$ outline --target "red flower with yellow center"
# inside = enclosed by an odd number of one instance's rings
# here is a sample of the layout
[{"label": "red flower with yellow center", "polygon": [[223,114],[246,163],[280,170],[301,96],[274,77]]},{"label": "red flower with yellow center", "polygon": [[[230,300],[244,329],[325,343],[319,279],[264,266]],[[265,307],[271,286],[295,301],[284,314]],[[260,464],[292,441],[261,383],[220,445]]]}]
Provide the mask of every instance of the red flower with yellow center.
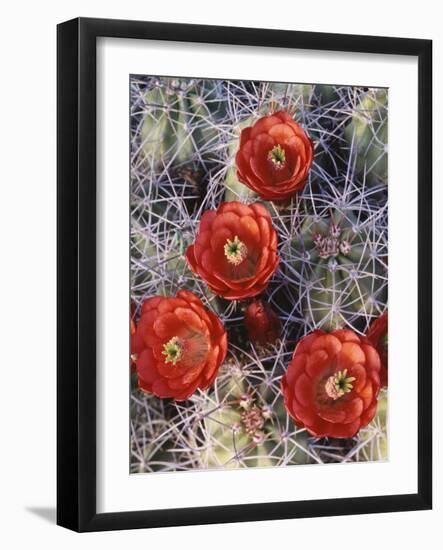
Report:
[{"label": "red flower with yellow center", "polygon": [[255,300],[247,306],[245,313],[245,324],[251,341],[263,345],[274,343],[280,335],[281,331],[281,323],[279,318],[276,313],[272,310],[271,306],[262,300]]},{"label": "red flower with yellow center", "polygon": [[298,343],[287,371],[282,379],[282,390],[286,409],[299,427],[305,427],[312,436],[319,437],[349,438],[355,436],[361,428],[365,427],[375,416],[380,385],[380,358],[376,350],[366,337],[360,336],[350,330],[337,330],[328,334],[319,329],[304,338]]},{"label": "red flower with yellow center", "polygon": [[312,141],[298,123],[294,121],[290,115],[282,110],[271,115],[265,116],[260,119],[251,127],[243,129],[240,136],[240,146],[236,156],[237,176],[239,180],[266,200],[281,200],[289,198],[304,187],[313,158],[313,148]]},{"label": "red flower with yellow center", "polygon": [[382,387],[386,387],[388,384],[388,313],[386,310],[382,315],[373,321],[366,334],[369,340],[377,350],[380,356],[381,362],[380,378]]},{"label": "red flower with yellow center", "polygon": [[215,314],[205,309],[201,300],[190,291],[179,291],[175,297],[154,297],[145,301],[141,310],[141,316],[132,340],[132,352],[135,359],[139,388],[144,391],[162,398],[168,397],[183,400],[189,398],[197,389],[204,390],[212,384],[226,355],[227,347],[227,336],[222,323]]},{"label": "red flower with yellow center", "polygon": [[194,244],[187,248],[186,257],[191,269],[205,281],[214,293],[231,300],[251,297],[259,294],[265,289],[270,278],[277,268],[279,261],[277,254],[277,237],[268,211],[261,203],[246,205],[236,201],[222,203],[217,210],[206,211],[201,218],[198,234]]}]

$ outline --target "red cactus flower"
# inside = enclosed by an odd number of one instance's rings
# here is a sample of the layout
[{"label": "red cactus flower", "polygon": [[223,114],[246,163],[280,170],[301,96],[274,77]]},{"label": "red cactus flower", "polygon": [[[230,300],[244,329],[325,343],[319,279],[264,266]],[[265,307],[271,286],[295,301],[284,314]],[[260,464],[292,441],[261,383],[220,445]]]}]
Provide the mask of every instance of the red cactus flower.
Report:
[{"label": "red cactus flower", "polygon": [[358,335],[350,330],[337,330],[328,334],[320,330],[316,330],[301,340],[296,347],[289,367],[282,379],[282,390],[286,409],[299,427],[304,427],[315,437],[349,438],[355,436],[361,428],[365,427],[375,416],[380,385],[380,359],[376,350],[365,337]]},{"label": "red cactus flower", "polygon": [[198,389],[204,390],[212,384],[226,355],[227,347],[227,336],[222,323],[215,314],[205,309],[200,299],[188,291],[179,291],[175,297],[154,297],[145,301],[142,307],[140,320],[136,331],[138,351],[136,361],[139,389],[162,398],[170,397],[179,400],[186,400]]},{"label": "red cactus flower", "polygon": [[191,269],[205,281],[213,292],[229,300],[240,299],[256,296],[265,289],[270,278],[277,268],[279,261],[277,254],[277,237],[268,210],[261,204],[257,202],[248,206],[236,201],[222,203],[217,210],[206,211],[201,218],[198,235],[194,244],[187,248],[186,257]]},{"label": "red cactus flower", "polygon": [[245,324],[251,341],[263,345],[274,343],[277,338],[279,338],[281,331],[281,325],[280,320],[277,315],[267,303],[261,300],[255,300],[247,306],[245,313]]},{"label": "red cactus flower", "polygon": [[280,200],[289,198],[304,187],[313,158],[313,147],[312,142],[300,125],[286,112],[281,111],[261,118],[251,127],[243,129],[240,136],[240,146],[236,156],[237,176],[239,180],[266,200]]},{"label": "red cactus flower", "polygon": [[388,384],[388,313],[386,310],[382,315],[373,321],[368,330],[366,336],[378,352],[381,360],[381,364],[380,379],[382,387],[386,387]]}]

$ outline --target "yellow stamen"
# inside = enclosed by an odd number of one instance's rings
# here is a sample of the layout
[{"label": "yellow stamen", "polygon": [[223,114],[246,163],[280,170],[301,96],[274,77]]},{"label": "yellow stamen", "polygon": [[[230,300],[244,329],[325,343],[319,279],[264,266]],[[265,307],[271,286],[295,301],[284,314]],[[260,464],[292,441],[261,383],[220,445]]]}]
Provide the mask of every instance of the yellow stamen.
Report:
[{"label": "yellow stamen", "polygon": [[347,378],[347,369],[342,370],[344,371],[339,371],[333,375],[328,378],[325,385],[325,390],[327,395],[334,400],[338,399],[344,395],[352,390],[353,386],[352,382],[353,382],[357,379],[351,376]]},{"label": "yellow stamen", "polygon": [[177,336],[172,337],[167,343],[163,345],[164,350],[162,353],[165,357],[165,363],[171,362],[175,366],[177,362],[181,359],[183,350],[182,344],[180,340]]},{"label": "yellow stamen", "polygon": [[286,157],[285,150],[278,144],[271,149],[268,154],[268,160],[269,160],[273,163],[276,168],[281,168],[285,165],[286,161]]},{"label": "yellow stamen", "polygon": [[229,263],[230,263],[236,266],[240,265],[243,262],[247,255],[247,247],[243,242],[239,240],[238,236],[235,236],[233,240],[227,239],[226,243],[224,246],[224,253]]}]

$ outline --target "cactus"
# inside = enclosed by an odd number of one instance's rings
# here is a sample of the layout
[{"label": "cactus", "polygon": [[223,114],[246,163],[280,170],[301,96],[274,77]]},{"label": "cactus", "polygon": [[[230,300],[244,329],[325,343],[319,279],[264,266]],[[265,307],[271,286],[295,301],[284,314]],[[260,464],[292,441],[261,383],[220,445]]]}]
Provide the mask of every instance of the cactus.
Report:
[{"label": "cactus", "polygon": [[162,79],[157,81],[155,86],[148,90],[145,95],[145,103],[149,108],[143,119],[140,132],[141,142],[141,149],[148,162],[153,162],[163,168],[169,163],[185,164],[208,150],[214,140],[218,139],[215,122],[215,118],[222,105],[218,100],[216,90],[206,90],[204,82],[199,85],[194,80],[178,79]]},{"label": "cactus", "polygon": [[238,180],[236,173],[235,155],[239,147],[239,140],[240,134],[243,129],[253,125],[259,117],[258,114],[257,116],[249,117],[243,121],[234,128],[235,135],[234,138],[229,141],[227,148],[228,160],[227,158],[228,168],[224,183],[225,188],[224,199],[226,201],[233,201],[235,200],[247,203],[252,202],[257,199],[257,194]]},{"label": "cactus", "polygon": [[[315,439],[296,426],[284,409],[279,383],[299,339],[313,329],[345,326],[362,334],[387,305],[387,184],[382,170],[386,149],[387,91],[343,86],[282,84],[261,82],[170,79],[137,75],[131,78],[131,297],[137,314],[144,299],[154,295],[174,295],[182,287],[193,291],[222,319],[228,332],[229,352],[213,386],[182,403],[147,395],[133,386],[131,393],[131,472],[177,471],[208,468],[234,468],[377,460],[387,458],[387,392],[381,392],[376,418],[354,438],[347,440]],[[264,348],[249,341],[244,323],[245,303],[225,300],[214,295],[186,264],[183,252],[193,240],[203,211],[218,207],[223,200],[257,201],[257,197],[236,179],[235,159],[241,128],[252,125],[259,117],[278,109],[286,109],[301,123],[315,143],[315,156],[307,185],[303,191],[284,204],[266,203],[278,235],[281,263],[262,298],[271,305],[282,323],[281,339]],[[327,240],[335,226],[341,230],[335,241],[313,240],[318,235]]]},{"label": "cactus", "polygon": [[217,384],[214,392],[210,393],[203,421],[202,431],[206,434],[207,444],[202,458],[208,467],[218,467],[237,468],[247,466],[265,467],[286,464],[287,456],[296,457],[300,463],[306,461],[309,455],[299,449],[291,432],[286,413],[281,401],[275,403],[275,390],[271,381],[255,386],[252,381],[234,369],[228,372],[222,384]]},{"label": "cactus", "polygon": [[354,147],[356,166],[357,172],[370,184],[386,184],[388,175],[387,168],[387,139],[388,135],[387,116],[387,89],[371,89],[360,96],[354,109],[350,120],[345,129],[344,135],[349,145]]},{"label": "cactus", "polygon": [[359,223],[352,211],[342,212],[336,210],[329,218],[308,215],[304,218],[293,240],[288,241],[282,250],[286,268],[289,277],[297,276],[300,293],[303,297],[303,312],[307,322],[325,330],[333,330],[337,328],[347,328],[361,317],[368,318],[373,316],[377,310],[377,304],[385,303],[387,291],[386,283],[387,275],[386,263],[387,248],[378,230],[378,225],[366,220]]}]

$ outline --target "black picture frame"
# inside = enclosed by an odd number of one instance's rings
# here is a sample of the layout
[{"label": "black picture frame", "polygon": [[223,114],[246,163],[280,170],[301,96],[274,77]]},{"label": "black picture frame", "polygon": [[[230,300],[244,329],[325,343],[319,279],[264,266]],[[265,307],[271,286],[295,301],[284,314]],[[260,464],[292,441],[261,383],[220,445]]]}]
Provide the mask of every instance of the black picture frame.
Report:
[{"label": "black picture frame", "polygon": [[[428,40],[242,28],[149,22],[80,18],[57,25],[58,62],[57,178],[58,182],[57,305],[57,363],[57,524],[77,531],[93,531],[327,516],[431,509],[432,505],[432,253],[432,42]],[[96,206],[96,41],[97,37],[108,37],[286,48],[415,56],[418,60],[418,355],[418,491],[414,494],[220,506],[112,513],[96,513]]]}]

